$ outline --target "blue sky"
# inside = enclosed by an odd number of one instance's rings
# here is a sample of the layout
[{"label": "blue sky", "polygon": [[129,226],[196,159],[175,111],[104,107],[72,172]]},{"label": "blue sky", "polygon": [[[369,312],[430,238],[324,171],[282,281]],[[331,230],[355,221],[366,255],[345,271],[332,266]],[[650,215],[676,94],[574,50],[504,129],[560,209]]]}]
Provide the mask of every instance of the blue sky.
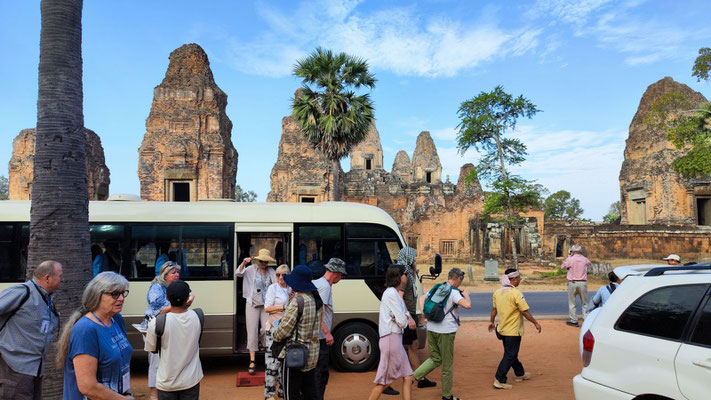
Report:
[{"label": "blue sky", "polygon": [[[580,199],[587,218],[599,221],[611,203],[619,199],[618,177],[630,121],[647,86],[668,75],[711,98],[711,83],[697,83],[690,71],[699,47],[711,47],[711,3],[707,0],[673,1],[548,0],[530,1],[343,1],[217,1],[154,0],[150,1],[84,1],[83,27],[84,93],[85,126],[100,134],[111,174],[111,193],[140,193],[137,175],[138,154],[152,100],[152,91],[164,77],[170,52],[185,43],[198,43],[207,51],[216,82],[228,95],[227,113],[233,123],[232,140],[239,153],[237,183],[264,201],[269,190],[269,174],[276,159],[282,118],[290,113],[289,101],[300,82],[289,74],[295,61],[320,46],[366,58],[379,81],[372,95],[387,170],[399,149],[412,155],[417,134],[425,129],[433,135],[444,170],[442,175],[456,182],[460,165],[479,160],[474,149],[461,156],[455,148],[458,104],[500,84],[511,95],[524,95],[543,111],[530,119],[520,120],[516,135],[528,146],[529,156],[516,172],[547,187],[552,192],[563,189]],[[6,175],[13,139],[21,129],[35,126],[40,23],[39,1],[0,1],[0,142],[0,175]]]}]

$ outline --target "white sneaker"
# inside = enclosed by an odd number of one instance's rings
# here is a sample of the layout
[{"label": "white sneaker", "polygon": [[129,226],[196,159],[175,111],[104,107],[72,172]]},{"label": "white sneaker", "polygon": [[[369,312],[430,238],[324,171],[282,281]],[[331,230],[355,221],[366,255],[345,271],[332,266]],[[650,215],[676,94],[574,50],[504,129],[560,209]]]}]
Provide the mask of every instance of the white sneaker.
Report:
[{"label": "white sneaker", "polygon": [[531,379],[532,376],[531,373],[527,372],[526,371],[523,375],[519,376],[515,376],[515,381],[519,382]]},{"label": "white sneaker", "polygon": [[495,379],[493,385],[495,388],[500,389],[512,389],[512,385],[506,383],[502,383]]}]

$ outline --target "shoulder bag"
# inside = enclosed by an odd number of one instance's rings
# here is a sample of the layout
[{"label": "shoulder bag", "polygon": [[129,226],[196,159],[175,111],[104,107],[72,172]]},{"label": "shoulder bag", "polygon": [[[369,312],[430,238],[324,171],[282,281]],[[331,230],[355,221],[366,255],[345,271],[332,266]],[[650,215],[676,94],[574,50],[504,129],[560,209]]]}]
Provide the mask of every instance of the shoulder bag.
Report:
[{"label": "shoulder bag", "polygon": [[287,368],[302,368],[306,366],[309,353],[307,346],[303,344],[296,342],[298,339],[299,324],[303,311],[304,305],[304,300],[301,295],[296,298],[298,307],[302,312],[300,312],[295,327],[294,333],[296,336],[293,343],[289,344],[286,348],[285,364]]}]

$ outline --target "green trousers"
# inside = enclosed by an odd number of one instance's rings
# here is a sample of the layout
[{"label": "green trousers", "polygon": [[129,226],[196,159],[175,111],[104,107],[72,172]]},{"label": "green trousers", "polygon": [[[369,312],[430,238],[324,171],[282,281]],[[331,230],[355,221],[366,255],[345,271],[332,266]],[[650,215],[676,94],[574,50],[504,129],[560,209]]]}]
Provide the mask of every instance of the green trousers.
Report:
[{"label": "green trousers", "polygon": [[441,366],[441,379],[442,397],[447,398],[451,396],[453,373],[453,359],[454,341],[456,332],[446,334],[442,334],[428,331],[427,334],[429,358],[418,367],[414,373],[414,378],[417,380],[421,379],[437,367]]}]

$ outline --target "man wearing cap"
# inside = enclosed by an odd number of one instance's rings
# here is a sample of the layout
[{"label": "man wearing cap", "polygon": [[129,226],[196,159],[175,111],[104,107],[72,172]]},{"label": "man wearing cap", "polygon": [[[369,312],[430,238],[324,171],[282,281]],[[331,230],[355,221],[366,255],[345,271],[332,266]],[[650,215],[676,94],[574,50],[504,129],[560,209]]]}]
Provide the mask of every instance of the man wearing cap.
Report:
[{"label": "man wearing cap", "polygon": [[587,317],[587,269],[591,264],[590,260],[582,255],[582,247],[576,243],[571,248],[572,255],[564,260],[561,267],[563,270],[567,270],[567,278],[568,282],[567,287],[568,292],[569,320],[565,324],[577,327],[579,326],[576,308],[576,296],[580,296],[583,315],[583,318]]},{"label": "man wearing cap", "polygon": [[333,319],[333,310],[332,285],[338,283],[346,273],[346,265],[343,260],[333,257],[324,266],[326,271],[322,277],[313,281],[323,302],[323,316],[320,328],[319,339],[319,353],[318,362],[316,368],[316,377],[318,385],[318,400],[323,400],[326,388],[329,378],[329,369],[328,365],[329,357],[329,347],[333,345],[334,341],[331,331]]},{"label": "man wearing cap", "polygon": [[662,259],[665,260],[666,260],[668,265],[674,266],[679,265],[680,265],[681,260],[679,255],[675,254],[671,254],[666,257]]},{"label": "man wearing cap", "polygon": [[166,296],[171,306],[171,311],[166,314],[160,349],[156,349],[157,336],[155,332],[157,318],[153,318],[149,323],[146,334],[145,351],[160,351],[160,360],[156,376],[156,385],[159,400],[180,399],[199,399],[199,385],[203,375],[199,354],[199,341],[202,330],[200,319],[195,311],[189,309],[191,294],[189,284],[181,280],[176,280],[167,287]]}]

